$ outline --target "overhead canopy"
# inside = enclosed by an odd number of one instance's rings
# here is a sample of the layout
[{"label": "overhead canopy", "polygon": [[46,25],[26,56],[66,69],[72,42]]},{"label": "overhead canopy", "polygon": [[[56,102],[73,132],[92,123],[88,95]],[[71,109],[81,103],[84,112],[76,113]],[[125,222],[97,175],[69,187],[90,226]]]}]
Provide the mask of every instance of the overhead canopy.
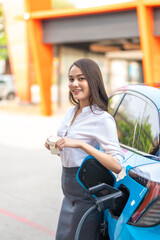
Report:
[{"label": "overhead canopy", "polygon": [[51,43],[58,44],[63,43],[90,42],[94,42],[100,40],[112,39],[125,38],[130,38],[139,37],[138,23],[136,10],[132,10],[130,11],[126,11],[116,12],[101,14],[85,16],[56,19],[42,20],[43,34],[43,43]]}]

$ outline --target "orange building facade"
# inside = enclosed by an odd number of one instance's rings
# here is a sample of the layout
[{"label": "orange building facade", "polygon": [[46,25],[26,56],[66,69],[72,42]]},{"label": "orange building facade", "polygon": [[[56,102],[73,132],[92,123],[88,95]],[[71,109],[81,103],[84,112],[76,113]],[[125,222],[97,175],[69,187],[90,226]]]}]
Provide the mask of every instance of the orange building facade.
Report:
[{"label": "orange building facade", "polygon": [[[127,12],[134,11],[137,16],[140,44],[143,55],[142,59],[144,80],[145,84],[156,86],[156,84],[160,82],[160,19],[160,1],[156,0],[138,0],[125,3],[113,4],[100,7],[81,9],[76,9],[56,10],[52,9],[51,0],[23,0],[5,0],[2,6],[5,22],[5,28],[7,35],[7,42],[12,72],[15,77],[17,93],[21,101],[27,102],[31,102],[31,93],[30,89],[34,78],[40,87],[41,111],[44,116],[49,116],[52,114],[51,91],[53,64],[53,55],[54,57],[53,46],[54,42],[45,40],[45,28],[44,30],[45,21],[52,20],[51,24],[55,22],[55,25],[60,23],[57,20],[64,22],[69,19],[72,21],[79,19],[80,21],[86,17],[101,16],[113,13],[122,15]],[[54,38],[54,31],[53,33],[53,40]],[[76,27],[75,22],[74,25]]]}]

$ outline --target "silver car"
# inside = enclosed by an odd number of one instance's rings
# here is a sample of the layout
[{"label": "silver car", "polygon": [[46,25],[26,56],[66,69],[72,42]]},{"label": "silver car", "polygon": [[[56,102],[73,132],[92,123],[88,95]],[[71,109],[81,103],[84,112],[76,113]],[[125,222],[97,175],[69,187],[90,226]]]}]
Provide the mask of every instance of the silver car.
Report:
[{"label": "silver car", "polygon": [[0,75],[0,100],[6,99],[9,100],[13,100],[15,97],[15,89],[14,85],[13,76],[11,75]]}]

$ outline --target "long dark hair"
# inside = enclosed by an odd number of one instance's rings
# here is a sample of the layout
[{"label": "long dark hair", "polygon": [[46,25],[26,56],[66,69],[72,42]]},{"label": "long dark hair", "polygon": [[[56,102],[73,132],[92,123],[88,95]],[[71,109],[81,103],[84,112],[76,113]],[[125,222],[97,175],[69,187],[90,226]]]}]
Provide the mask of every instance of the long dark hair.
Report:
[{"label": "long dark hair", "polygon": [[[73,63],[69,69],[69,72],[74,65],[80,68],[86,79],[90,88],[91,94],[89,99],[90,107],[92,106],[90,105],[97,104],[102,110],[107,111],[108,111],[108,98],[107,94],[105,90],[104,84],[101,72],[99,67],[97,63],[94,61],[90,59],[79,59]],[[75,105],[79,105],[79,101],[75,99],[74,98],[71,92],[69,90],[69,99],[71,103]]]}]

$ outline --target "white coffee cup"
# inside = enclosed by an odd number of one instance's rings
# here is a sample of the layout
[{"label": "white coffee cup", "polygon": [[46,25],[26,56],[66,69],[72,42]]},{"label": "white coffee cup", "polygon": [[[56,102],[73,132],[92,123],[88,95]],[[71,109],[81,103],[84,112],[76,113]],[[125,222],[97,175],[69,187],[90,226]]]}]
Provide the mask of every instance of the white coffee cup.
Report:
[{"label": "white coffee cup", "polygon": [[61,137],[55,136],[50,136],[48,139],[49,144],[50,146],[50,150],[52,154],[57,154],[57,156],[60,152],[59,149],[55,147],[56,142],[60,139],[61,139]]}]

